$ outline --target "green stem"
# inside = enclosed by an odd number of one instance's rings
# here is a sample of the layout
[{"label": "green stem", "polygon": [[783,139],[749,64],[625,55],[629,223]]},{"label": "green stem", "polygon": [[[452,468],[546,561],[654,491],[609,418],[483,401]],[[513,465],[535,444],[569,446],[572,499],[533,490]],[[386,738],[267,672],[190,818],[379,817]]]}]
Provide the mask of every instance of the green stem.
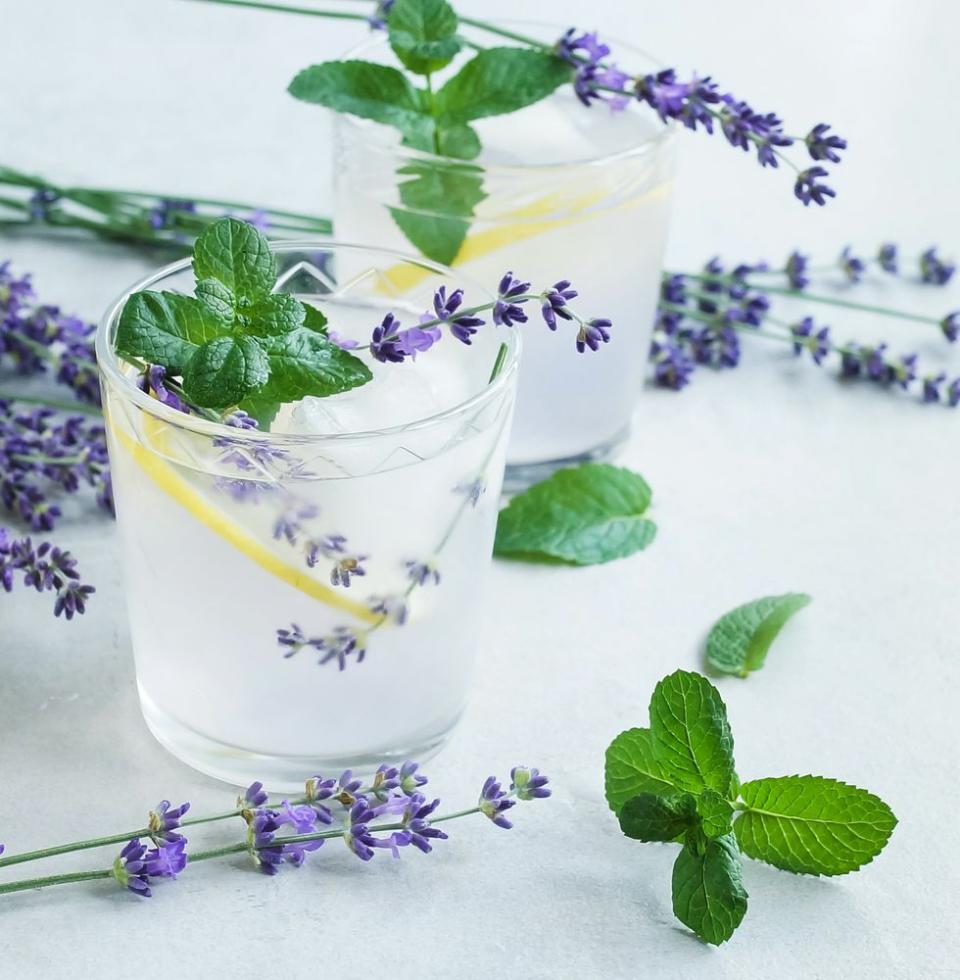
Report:
[{"label": "green stem", "polygon": [[112,870],[94,871],[79,872],[22,880],[0,885],[0,895],[49,886],[94,880],[99,880],[112,878]]},{"label": "green stem", "polygon": [[488,384],[492,384],[495,379],[499,376],[505,362],[508,351],[508,345],[505,343],[500,343],[496,357],[489,379]]},{"label": "green stem", "polygon": [[368,15],[338,11],[323,10],[286,4],[265,3],[254,0],[193,0],[193,2],[205,2],[219,5],[243,7],[253,9],[300,14],[327,18],[369,22]]},{"label": "green stem", "polygon": [[0,858],[0,868],[11,866],[22,863],[76,851],[101,847],[116,844],[125,844],[135,838],[149,836],[149,829],[141,828],[127,833],[116,834],[110,836],[63,844]]}]

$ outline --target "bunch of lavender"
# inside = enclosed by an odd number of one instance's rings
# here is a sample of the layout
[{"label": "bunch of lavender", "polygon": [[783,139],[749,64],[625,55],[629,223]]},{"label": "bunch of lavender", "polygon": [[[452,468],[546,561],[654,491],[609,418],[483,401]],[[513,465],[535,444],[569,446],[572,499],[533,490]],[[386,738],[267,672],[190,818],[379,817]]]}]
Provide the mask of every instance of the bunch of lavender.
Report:
[{"label": "bunch of lavender", "polygon": [[0,526],[0,585],[7,594],[12,591],[15,581],[19,579],[25,587],[34,587],[38,592],[51,591],[55,593],[54,612],[56,616],[64,615],[68,620],[84,612],[88,597],[95,591],[93,587],[82,583],[75,562],[69,551],[63,551],[46,541],[35,547],[30,537],[14,538],[8,528]]},{"label": "bunch of lavender", "polygon": [[[960,338],[960,309],[939,317],[853,301],[843,296],[809,292],[812,275],[836,273],[848,284],[860,283],[874,269],[882,274],[899,275],[904,265],[896,245],[884,242],[872,258],[858,256],[847,246],[832,265],[813,266],[808,256],[795,250],[779,268],[764,262],[753,264],[742,263],[729,270],[715,257],[698,273],[664,272],[651,355],[654,384],[678,390],[687,385],[696,367],[733,368],[741,362],[741,337],[745,334],[789,344],[797,357],[806,353],[817,367],[834,360],[841,378],[867,380],[897,390],[916,391],[923,403],[960,404],[960,376],[948,381],[946,371],[921,371],[916,353],[889,355],[888,344],[836,343],[831,327],[816,322],[810,314],[786,322],[770,313],[774,297],[783,297],[903,320],[936,328],[951,343]],[[956,267],[931,246],[910,264],[916,271],[914,279],[924,285],[943,286],[951,281]]]},{"label": "bunch of lavender", "polygon": [[185,251],[196,237],[213,221],[227,214],[235,214],[263,231],[282,238],[331,233],[331,224],[328,220],[286,211],[256,207],[236,202],[202,198],[181,198],[155,193],[67,186],[0,165],[0,229],[38,229],[90,233],[105,239]]},{"label": "bunch of lavender", "polygon": [[[396,857],[409,846],[430,854],[434,842],[448,839],[447,833],[436,825],[480,813],[499,828],[510,829],[513,824],[505,814],[518,803],[549,797],[548,779],[535,768],[514,767],[507,789],[492,775],[484,781],[475,806],[452,812],[438,812],[440,799],[429,800],[421,791],[428,781],[414,761],[398,766],[382,764],[367,785],[348,770],[337,779],[317,776],[307,780],[303,796],[272,804],[261,783],[254,782],[237,800],[233,810],[204,817],[187,817],[189,802],[174,807],[164,799],[149,815],[145,826],[123,833],[50,847],[22,854],[0,857],[0,868],[77,851],[124,843],[111,868],[33,878],[0,884],[0,894],[78,882],[109,879],[140,897],[152,897],[152,887],[158,880],[175,878],[188,866],[198,862],[247,852],[257,870],[274,876],[284,864],[299,867],[328,840],[341,839],[351,853],[366,863],[381,849]],[[186,827],[223,821],[238,817],[245,825],[244,840],[205,850],[187,852],[188,839],[179,831]]]}]

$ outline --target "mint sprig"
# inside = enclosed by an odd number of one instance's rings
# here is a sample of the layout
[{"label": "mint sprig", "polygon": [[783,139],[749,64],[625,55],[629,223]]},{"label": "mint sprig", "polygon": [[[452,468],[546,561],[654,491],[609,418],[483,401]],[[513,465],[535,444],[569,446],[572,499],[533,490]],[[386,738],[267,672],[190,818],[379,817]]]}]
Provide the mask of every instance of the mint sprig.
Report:
[{"label": "mint sprig", "polygon": [[168,292],[147,291],[131,295],[120,314],[116,338],[117,354],[164,367],[170,376],[182,376],[181,386],[186,399],[199,408],[220,409],[241,406],[262,424],[271,422],[280,404],[310,395],[322,398],[367,383],[373,376],[362,361],[327,339],[325,315],[289,294],[274,291],[277,275],[275,258],[264,235],[249,224],[226,217],[210,225],[197,240],[192,261],[197,280],[194,297]]},{"label": "mint sprig", "polygon": [[432,75],[450,64],[466,46],[458,34],[459,19],[447,0],[395,0],[387,19],[389,43],[400,64],[423,80],[422,88],[396,67],[358,60],[332,61],[308,67],[297,74],[287,89],[295,98],[392,127],[400,133],[406,145],[444,159],[427,158],[398,170],[402,207],[389,210],[402,233],[424,256],[449,265],[457,257],[477,206],[484,198],[481,169],[454,164],[478,157],[482,143],[470,123],[481,118],[511,113],[542,100],[573,77],[573,66],[549,50],[520,47],[498,47],[479,50],[436,91]]},{"label": "mint sprig", "polygon": [[681,843],[671,882],[675,916],[708,943],[719,944],[730,938],[747,911],[747,895],[742,882],[741,853],[791,872],[818,875],[838,875],[854,871],[871,861],[885,846],[898,822],[889,807],[873,793],[835,780],[811,775],[761,779],[740,784],[733,765],[732,741],[723,700],[708,679],[696,673],[677,670],[657,684],[650,703],[650,729],[631,729],[618,736],[607,750],[605,772],[606,797],[626,836],[645,842],[661,841]]},{"label": "mint sprig", "polygon": [[736,608],[719,619],[710,632],[706,648],[706,661],[713,671],[744,677],[763,666],[769,649],[785,624],[794,614],[812,601],[809,595],[801,593],[790,593],[785,595],[764,597]]},{"label": "mint sprig", "polygon": [[558,472],[513,498],[499,516],[495,544],[495,555],[532,560],[554,559],[580,565],[592,565],[628,556],[648,546],[655,536],[657,526],[645,515],[651,500],[651,489],[639,474],[607,464],[590,463]]}]

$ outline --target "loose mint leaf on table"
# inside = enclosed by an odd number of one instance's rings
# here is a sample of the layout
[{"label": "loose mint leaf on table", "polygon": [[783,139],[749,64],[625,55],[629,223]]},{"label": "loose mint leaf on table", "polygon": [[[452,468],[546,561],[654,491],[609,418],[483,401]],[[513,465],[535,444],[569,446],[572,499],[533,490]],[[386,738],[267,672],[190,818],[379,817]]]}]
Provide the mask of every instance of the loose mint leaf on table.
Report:
[{"label": "loose mint leaf on table", "polygon": [[201,345],[227,332],[230,327],[230,320],[220,316],[196,298],[169,292],[147,292],[135,293],[127,300],[119,319],[115,344],[118,352],[122,355],[141,358],[150,363],[162,364],[173,373],[181,373],[187,363]]},{"label": "loose mint leaf on table", "polygon": [[411,243],[425,256],[443,264],[451,264],[455,259],[468,232],[475,205],[485,198],[480,170],[469,165],[440,162],[419,161],[401,168],[398,174],[406,178],[399,184],[399,193],[403,208],[390,208],[393,219]]},{"label": "loose mint leaf on table", "polygon": [[677,793],[670,795],[660,795],[653,793],[641,793],[628,801],[619,813],[620,828],[626,836],[645,842],[662,842],[675,841],[697,826],[698,820],[696,798],[689,793]]},{"label": "loose mint leaf on table", "polygon": [[769,649],[782,628],[794,613],[808,605],[812,600],[808,594],[790,593],[785,595],[765,597],[743,605],[724,615],[713,627],[707,641],[706,658],[710,667],[719,672],[745,677],[752,671],[762,667]]},{"label": "loose mint leaf on table", "polygon": [[325,106],[336,111],[348,113],[396,128],[417,147],[429,149],[434,127],[433,119],[425,111],[419,92],[399,69],[358,60],[329,62],[304,69],[291,82],[288,91],[300,100]]},{"label": "loose mint leaf on table", "polygon": [[673,905],[676,916],[707,942],[718,944],[730,938],[746,912],[748,898],[743,886],[740,853],[797,873],[832,875],[850,872],[869,862],[885,846],[897,822],[889,807],[873,794],[835,780],[807,775],[755,780],[741,785],[733,769],[732,739],[722,698],[706,677],[692,672],[676,671],[657,684],[650,705],[650,729],[630,729],[618,735],[606,752],[605,793],[625,835],[643,841],[683,841],[673,871]]},{"label": "loose mint leaf on table", "polygon": [[316,330],[302,327],[289,333],[261,338],[269,365],[269,380],[258,394],[260,399],[279,402],[294,401],[309,395],[322,397],[343,392],[367,383],[373,378],[371,372],[361,360],[342,349]]},{"label": "loose mint leaf on table", "polygon": [[856,870],[871,861],[886,845],[897,822],[890,808],[876,796],[862,789],[831,779],[809,775],[761,779],[743,783],[741,797],[746,808],[735,823],[736,835],[744,854],[791,872],[818,875],[840,875]]},{"label": "loose mint leaf on table", "polygon": [[615,813],[619,813],[625,803],[641,793],[668,794],[677,792],[677,787],[668,779],[654,753],[650,729],[632,728],[619,734],[607,749],[605,760],[605,793],[608,804]]},{"label": "loose mint leaf on table", "polygon": [[639,474],[607,464],[590,463],[559,471],[549,478],[515,497],[499,515],[495,544],[495,555],[525,558],[552,558],[580,565],[590,565],[625,557],[645,548],[653,539],[656,529],[654,523],[643,516],[651,500],[650,488]]},{"label": "loose mint leaf on table", "polygon": [[698,835],[684,845],[674,864],[672,880],[673,910],[677,918],[708,943],[718,946],[731,937],[746,913],[748,896],[742,881],[742,867],[736,840],[732,834],[712,840]]},{"label": "loose mint leaf on table", "polygon": [[255,338],[242,334],[232,334],[214,339],[199,348],[188,363],[183,373],[183,386],[191,401],[201,407],[224,408],[238,403],[248,395],[254,393],[264,386],[270,374],[270,370],[266,354]]},{"label": "loose mint leaf on table", "polygon": [[558,87],[571,79],[573,69],[569,64],[551,53],[516,47],[499,47],[482,50],[436,93],[434,107],[441,125],[468,122],[475,119],[509,113],[533,104],[548,96]]},{"label": "loose mint leaf on table", "polygon": [[268,295],[276,282],[276,263],[267,238],[247,222],[226,217],[211,224],[198,238],[194,247],[193,266],[197,280],[215,279],[239,298],[253,300]]},{"label": "loose mint leaf on table", "polygon": [[445,67],[461,51],[461,41],[455,36],[458,28],[458,18],[452,7],[444,0],[396,0],[389,13],[388,26],[390,44],[400,61],[413,72],[426,75]]}]

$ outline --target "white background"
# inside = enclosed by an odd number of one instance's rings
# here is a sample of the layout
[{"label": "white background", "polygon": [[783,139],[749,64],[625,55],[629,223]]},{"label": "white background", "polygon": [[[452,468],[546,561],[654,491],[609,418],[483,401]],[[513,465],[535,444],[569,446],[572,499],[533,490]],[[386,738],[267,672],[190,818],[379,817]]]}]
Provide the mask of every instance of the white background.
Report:
[{"label": "white background", "polygon": [[[555,781],[553,800],[520,809],[511,834],[476,820],[457,825],[434,853],[363,864],[332,843],[303,870],[267,880],[237,862],[197,867],[144,903],[104,884],[0,898],[0,974],[13,977],[304,977],[330,974],[446,977],[927,978],[956,976],[957,806],[958,667],[956,413],[865,387],[851,387],[756,340],[736,373],[699,375],[685,393],[645,392],[624,463],[642,471],[654,488],[659,537],[647,554],[587,570],[496,565],[473,705],[451,745],[430,767],[433,789],[453,805],[470,804],[483,777],[521,762],[541,766]],[[847,241],[865,250],[890,237],[912,253],[934,241],[958,255],[957,8],[943,0],[779,3],[691,0],[637,4],[554,0],[548,17],[628,40],[683,70],[700,69],[801,133],[825,119],[851,140],[848,160],[836,171],[837,202],[816,212],[794,202],[787,174],[766,172],[720,141],[685,135],[670,264],[690,268],[719,252],[731,259],[781,258],[796,245],[828,261]],[[334,56],[361,35],[354,25],[173,2],[4,0],[0,22],[0,161],[62,180],[248,199],[324,213],[330,210],[327,128],[323,112],[286,97],[284,87],[299,67]],[[788,627],[761,674],[719,684],[730,711],[741,778],[814,771],[870,788],[889,802],[901,821],[885,853],[861,873],[834,880],[795,877],[748,861],[749,914],[729,945],[709,949],[677,925],[670,911],[671,846],[642,845],[623,839],[601,796],[603,748],[622,728],[644,724],[653,683],[677,667],[698,668],[705,633],[717,615],[750,598],[790,590],[809,590],[816,601]],[[48,598],[17,593],[0,601],[0,838],[14,851],[134,826],[159,798],[190,799],[198,811],[224,808],[232,793],[178,764],[153,742],[138,715],[113,526],[92,512],[58,531],[99,589],[87,616],[70,624],[51,619]],[[154,260],[117,247],[12,237],[0,240],[0,256],[33,273],[41,296],[92,319]],[[838,336],[887,337],[896,350],[917,349],[926,362],[960,374],[960,359],[926,327],[834,316]],[[940,313],[960,306],[960,295],[888,283],[876,296]],[[473,14],[543,16],[543,5],[466,0]],[[75,860],[76,868],[106,863],[97,854]]]}]

